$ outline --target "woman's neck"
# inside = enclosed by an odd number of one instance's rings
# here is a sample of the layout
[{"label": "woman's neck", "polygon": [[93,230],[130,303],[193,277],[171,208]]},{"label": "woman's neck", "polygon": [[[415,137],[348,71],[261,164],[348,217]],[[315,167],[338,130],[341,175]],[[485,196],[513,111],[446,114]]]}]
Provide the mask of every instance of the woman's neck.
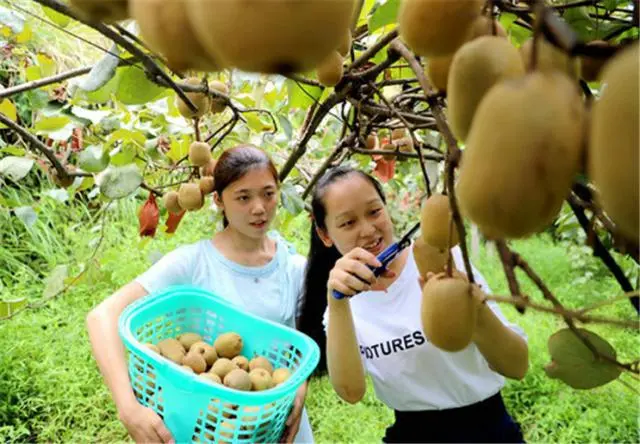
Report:
[{"label": "woman's neck", "polygon": [[212,240],[215,247],[228,259],[242,265],[255,266],[263,265],[269,262],[273,257],[275,253],[275,242],[266,235],[259,238],[253,238],[246,236],[228,226],[223,231],[214,236]]}]

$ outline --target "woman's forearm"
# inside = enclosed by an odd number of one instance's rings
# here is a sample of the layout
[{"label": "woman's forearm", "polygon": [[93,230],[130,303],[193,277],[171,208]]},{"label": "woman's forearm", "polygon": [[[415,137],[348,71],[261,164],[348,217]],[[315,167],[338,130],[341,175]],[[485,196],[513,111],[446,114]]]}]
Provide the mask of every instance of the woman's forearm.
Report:
[{"label": "woman's forearm", "polygon": [[106,384],[110,391],[117,409],[121,415],[130,406],[137,401],[133,393],[126,363],[124,346],[119,336],[118,329],[118,319],[124,308],[132,302],[146,294],[142,286],[136,283],[131,283],[126,285],[96,307],[89,313],[86,319],[87,328],[94,358]]},{"label": "woman's forearm", "polygon": [[347,402],[355,403],[361,400],[364,395],[366,388],[363,364],[360,355],[348,299],[338,300],[329,295],[329,319],[327,331],[327,362],[329,377],[336,393]]},{"label": "woman's forearm", "polygon": [[511,379],[523,379],[529,367],[528,356],[528,344],[522,337],[502,323],[489,306],[483,304],[479,310],[475,333],[473,338],[474,342],[493,370]]}]

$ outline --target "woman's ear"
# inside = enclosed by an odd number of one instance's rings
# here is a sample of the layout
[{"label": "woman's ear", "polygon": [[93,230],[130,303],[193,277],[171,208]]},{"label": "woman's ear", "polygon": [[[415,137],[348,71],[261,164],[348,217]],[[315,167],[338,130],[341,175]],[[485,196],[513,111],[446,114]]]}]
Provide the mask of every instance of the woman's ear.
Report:
[{"label": "woman's ear", "polygon": [[326,229],[319,228],[315,223],[314,225],[315,229],[318,236],[325,246],[328,248],[333,246],[333,242],[326,231]]},{"label": "woman's ear", "polygon": [[222,201],[221,197],[217,191],[214,191],[212,195],[213,199],[213,201],[217,207],[221,210],[224,210],[224,205]]}]

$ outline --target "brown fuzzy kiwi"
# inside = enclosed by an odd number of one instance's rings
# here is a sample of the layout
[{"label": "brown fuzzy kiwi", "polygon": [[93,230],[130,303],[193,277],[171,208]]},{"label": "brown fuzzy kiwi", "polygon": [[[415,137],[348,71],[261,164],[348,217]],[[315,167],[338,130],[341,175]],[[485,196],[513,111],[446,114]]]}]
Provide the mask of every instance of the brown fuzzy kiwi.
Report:
[{"label": "brown fuzzy kiwi", "polygon": [[200,190],[202,195],[207,195],[213,192],[214,190],[215,185],[213,177],[209,176],[205,176],[200,178],[198,182]]},{"label": "brown fuzzy kiwi", "polygon": [[207,364],[202,354],[195,352],[189,352],[183,357],[182,364],[191,367],[195,374],[199,374],[205,372],[207,368]]},{"label": "brown fuzzy kiwi", "polygon": [[273,366],[269,360],[266,357],[262,356],[256,356],[249,361],[249,365],[250,371],[251,371],[257,368],[262,368],[268,371],[270,375],[272,372],[273,374]]},{"label": "brown fuzzy kiwi", "polygon": [[548,226],[556,216],[570,191],[571,185],[579,169],[584,145],[585,112],[579,89],[573,80],[560,71],[546,72],[535,71],[522,78],[505,80],[493,86],[486,94],[476,111],[461,162],[456,193],[461,214],[477,225],[483,235],[491,239],[508,238],[523,238],[538,232]]},{"label": "brown fuzzy kiwi", "polygon": [[160,354],[160,350],[159,349],[155,344],[149,343],[145,343],[144,345],[150,350],[158,354]]},{"label": "brown fuzzy kiwi", "polygon": [[[67,176],[63,178],[59,175],[57,170],[54,168],[50,168],[50,176],[55,185],[62,188],[67,188],[71,186],[75,181],[75,177],[71,176]],[[67,168],[71,173],[75,169],[68,167]]]},{"label": "brown fuzzy kiwi", "polygon": [[[573,79],[578,80],[580,72],[580,60],[578,57],[572,58],[567,53],[548,42],[544,39],[538,39],[537,44],[537,53],[536,66],[535,70],[544,72],[555,71],[563,72]],[[533,39],[529,38],[520,48],[520,53],[526,70],[531,72],[531,51],[533,47]]]},{"label": "brown fuzzy kiwi", "polygon": [[234,363],[240,368],[248,372],[249,372],[250,368],[249,367],[249,361],[247,357],[240,355],[234,357],[231,361]]},{"label": "brown fuzzy kiwi", "polygon": [[373,132],[367,136],[366,141],[366,149],[369,150],[377,150],[380,148],[379,145],[379,140],[377,136],[377,133]]},{"label": "brown fuzzy kiwi", "polygon": [[[313,69],[331,52],[339,46],[345,31],[350,26],[357,0],[328,1],[324,0],[286,1],[254,1],[248,8],[246,2],[209,0],[200,0],[189,3],[188,12],[191,24],[201,43],[215,59],[219,59],[226,65],[248,72],[279,73],[301,72]],[[238,32],[238,17],[242,17],[242,32]]]},{"label": "brown fuzzy kiwi", "polygon": [[209,144],[202,142],[198,141],[194,141],[189,148],[189,152],[188,157],[191,164],[195,166],[203,167],[208,165],[212,159]]},{"label": "brown fuzzy kiwi", "polygon": [[466,140],[476,108],[488,90],[495,84],[505,79],[521,77],[525,76],[525,68],[517,48],[504,38],[495,36],[481,36],[463,45],[454,55],[450,69],[447,88],[448,116],[452,132],[461,141]]},{"label": "brown fuzzy kiwi", "polygon": [[596,189],[596,198],[613,221],[621,234],[637,243],[639,239],[640,219],[639,147],[640,143],[639,136],[639,87],[640,83],[638,65],[640,47],[637,42],[617,53],[604,67],[601,74],[603,87],[599,100],[595,101],[592,108],[589,141],[588,170]]},{"label": "brown fuzzy kiwi", "polygon": [[323,85],[328,87],[332,87],[338,84],[344,73],[343,66],[343,57],[336,51],[334,51],[318,65],[316,72],[318,77],[318,81]]},{"label": "brown fuzzy kiwi", "polygon": [[206,380],[213,382],[213,383],[222,384],[222,380],[216,373],[208,372],[204,372],[206,373],[201,373],[200,376],[204,378]]},{"label": "brown fuzzy kiwi", "polygon": [[202,336],[196,333],[192,332],[188,332],[178,335],[176,338],[182,345],[187,352],[189,351],[192,345],[203,340]]},{"label": "brown fuzzy kiwi", "polygon": [[211,159],[208,164],[203,167],[200,168],[200,175],[201,177],[208,176],[213,177],[215,168],[217,162],[216,159],[211,158]]},{"label": "brown fuzzy kiwi", "polygon": [[[210,109],[212,113],[221,113],[226,108],[227,104],[225,99],[223,98],[212,96],[211,99],[211,105]],[[220,81],[214,80],[209,83],[209,89],[216,91],[228,96],[229,92],[227,85]]]},{"label": "brown fuzzy kiwi", "polygon": [[236,364],[232,363],[230,359],[226,358],[218,358],[213,364],[209,372],[215,373],[222,379],[231,371],[238,368]]},{"label": "brown fuzzy kiwi", "polygon": [[478,307],[478,302],[472,296],[471,292],[478,288],[461,279],[447,277],[444,272],[428,280],[423,289],[423,293],[421,309],[421,320],[424,333],[427,338],[434,346],[449,352],[456,352],[462,350],[470,344],[475,329]]},{"label": "brown fuzzy kiwi", "polygon": [[183,369],[189,373],[195,373],[193,369],[189,365],[183,364],[181,366],[182,370]]},{"label": "brown fuzzy kiwi", "polygon": [[352,35],[351,31],[348,27],[343,34],[340,44],[337,49],[338,53],[343,57],[345,57],[348,55],[352,45]]},{"label": "brown fuzzy kiwi", "polygon": [[219,335],[214,342],[214,346],[219,356],[231,359],[240,354],[242,350],[243,346],[243,342],[242,337],[238,334],[234,332],[226,332]]},{"label": "brown fuzzy kiwi", "polygon": [[490,18],[484,15],[481,15],[473,21],[469,29],[469,34],[468,39],[471,40],[481,36],[488,35],[493,35],[493,25],[496,29],[496,36],[506,38],[507,34],[504,28],[499,21],[490,19]]},{"label": "brown fuzzy kiwi", "polygon": [[269,389],[273,387],[272,377],[270,372],[263,368],[256,368],[250,371],[249,375],[251,382],[253,391],[261,391]]},{"label": "brown fuzzy kiwi", "polygon": [[428,57],[441,56],[451,54],[464,43],[471,26],[480,15],[484,0],[404,0],[400,4],[397,21],[400,38],[415,52],[419,55]]},{"label": "brown fuzzy kiwi", "polygon": [[451,63],[454,55],[448,54],[442,56],[432,57],[427,60],[427,64],[425,72],[430,83],[437,89],[441,91],[446,91],[450,68]]},{"label": "brown fuzzy kiwi", "polygon": [[[394,152],[396,151],[396,147],[394,144],[389,142],[390,143],[384,143],[381,148],[384,151]],[[392,160],[396,158],[396,156],[395,155],[391,155],[383,154],[383,158],[386,160]]]},{"label": "brown fuzzy kiwi", "polygon": [[[608,58],[602,58],[585,56],[581,56],[580,61],[581,77],[588,82],[593,82],[598,80],[603,67],[608,63]],[[610,44],[603,40],[595,40],[587,43],[586,47],[608,48]]]},{"label": "brown fuzzy kiwi", "polygon": [[218,357],[215,348],[211,345],[203,341],[200,341],[193,344],[190,349],[190,352],[196,352],[202,355],[206,362],[208,367],[211,367]]},{"label": "brown fuzzy kiwi", "polygon": [[439,273],[445,270],[448,257],[447,250],[442,248],[442,250],[425,243],[422,237],[417,237],[413,245],[413,252],[414,260],[418,269],[419,273],[422,278],[426,279],[428,273]]},{"label": "brown fuzzy kiwi", "polygon": [[[441,250],[449,249],[459,243],[459,237],[455,224],[451,224],[452,216],[449,197],[446,195],[436,193],[427,199],[421,207],[421,235],[425,243]],[[451,236],[451,245],[449,245],[449,239]]]},{"label": "brown fuzzy kiwi", "polygon": [[178,202],[181,208],[190,211],[199,210],[204,204],[204,199],[201,192],[198,184],[194,183],[185,183],[180,185],[178,192]]},{"label": "brown fuzzy kiwi", "polygon": [[246,391],[250,391],[252,387],[252,381],[247,372],[241,369],[237,368],[229,372],[223,379],[223,384],[228,387],[238,390]]},{"label": "brown fuzzy kiwi", "polygon": [[186,351],[182,345],[179,341],[173,338],[168,338],[158,342],[157,346],[163,356],[174,362],[178,364],[182,364],[182,359]]},{"label": "brown fuzzy kiwi", "polygon": [[287,380],[291,377],[291,372],[288,368],[284,367],[279,368],[275,369],[272,375],[272,381],[275,387],[276,386],[280,384],[281,384]]},{"label": "brown fuzzy kiwi", "polygon": [[[197,110],[194,113],[181,98],[176,95],[176,105],[179,112],[183,117],[188,118],[202,117],[205,114],[210,110],[210,98],[205,92],[189,92],[185,94],[195,106]],[[196,77],[190,77],[185,80],[184,83],[195,86],[202,85],[202,81]]]},{"label": "brown fuzzy kiwi", "polygon": [[183,210],[179,203],[179,198],[178,200],[179,195],[177,191],[172,190],[167,192],[163,196],[163,202],[166,209],[170,212],[176,214],[180,214]]},{"label": "brown fuzzy kiwi", "polygon": [[204,50],[193,33],[186,12],[187,2],[181,1],[147,0],[129,0],[129,11],[132,18],[136,20],[142,38],[151,49],[161,54],[165,57],[168,66],[175,71],[198,70],[208,72],[216,71],[221,68]]}]

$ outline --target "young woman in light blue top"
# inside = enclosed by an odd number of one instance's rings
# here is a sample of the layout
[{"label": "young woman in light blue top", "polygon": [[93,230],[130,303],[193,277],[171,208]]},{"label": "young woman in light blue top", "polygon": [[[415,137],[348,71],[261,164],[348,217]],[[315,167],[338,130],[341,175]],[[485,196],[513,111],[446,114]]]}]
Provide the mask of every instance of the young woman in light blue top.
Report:
[{"label": "young woman in light blue top", "polygon": [[[128,374],[123,346],[117,331],[118,317],[125,307],[141,297],[171,285],[182,284],[194,285],[213,292],[254,314],[295,328],[299,314],[303,279],[306,260],[278,235],[268,231],[278,204],[278,175],[273,163],[263,151],[251,145],[241,145],[224,152],[218,160],[214,172],[214,202],[224,213],[224,229],[210,238],[179,247],[167,254],[146,271],[95,307],[87,317],[87,326],[94,356],[115,403],[121,421],[136,442],[173,442],[173,438],[161,419],[154,411],[139,404],[134,396]],[[304,405],[307,388],[306,382],[299,390],[281,442],[313,442],[311,427]]]}]

